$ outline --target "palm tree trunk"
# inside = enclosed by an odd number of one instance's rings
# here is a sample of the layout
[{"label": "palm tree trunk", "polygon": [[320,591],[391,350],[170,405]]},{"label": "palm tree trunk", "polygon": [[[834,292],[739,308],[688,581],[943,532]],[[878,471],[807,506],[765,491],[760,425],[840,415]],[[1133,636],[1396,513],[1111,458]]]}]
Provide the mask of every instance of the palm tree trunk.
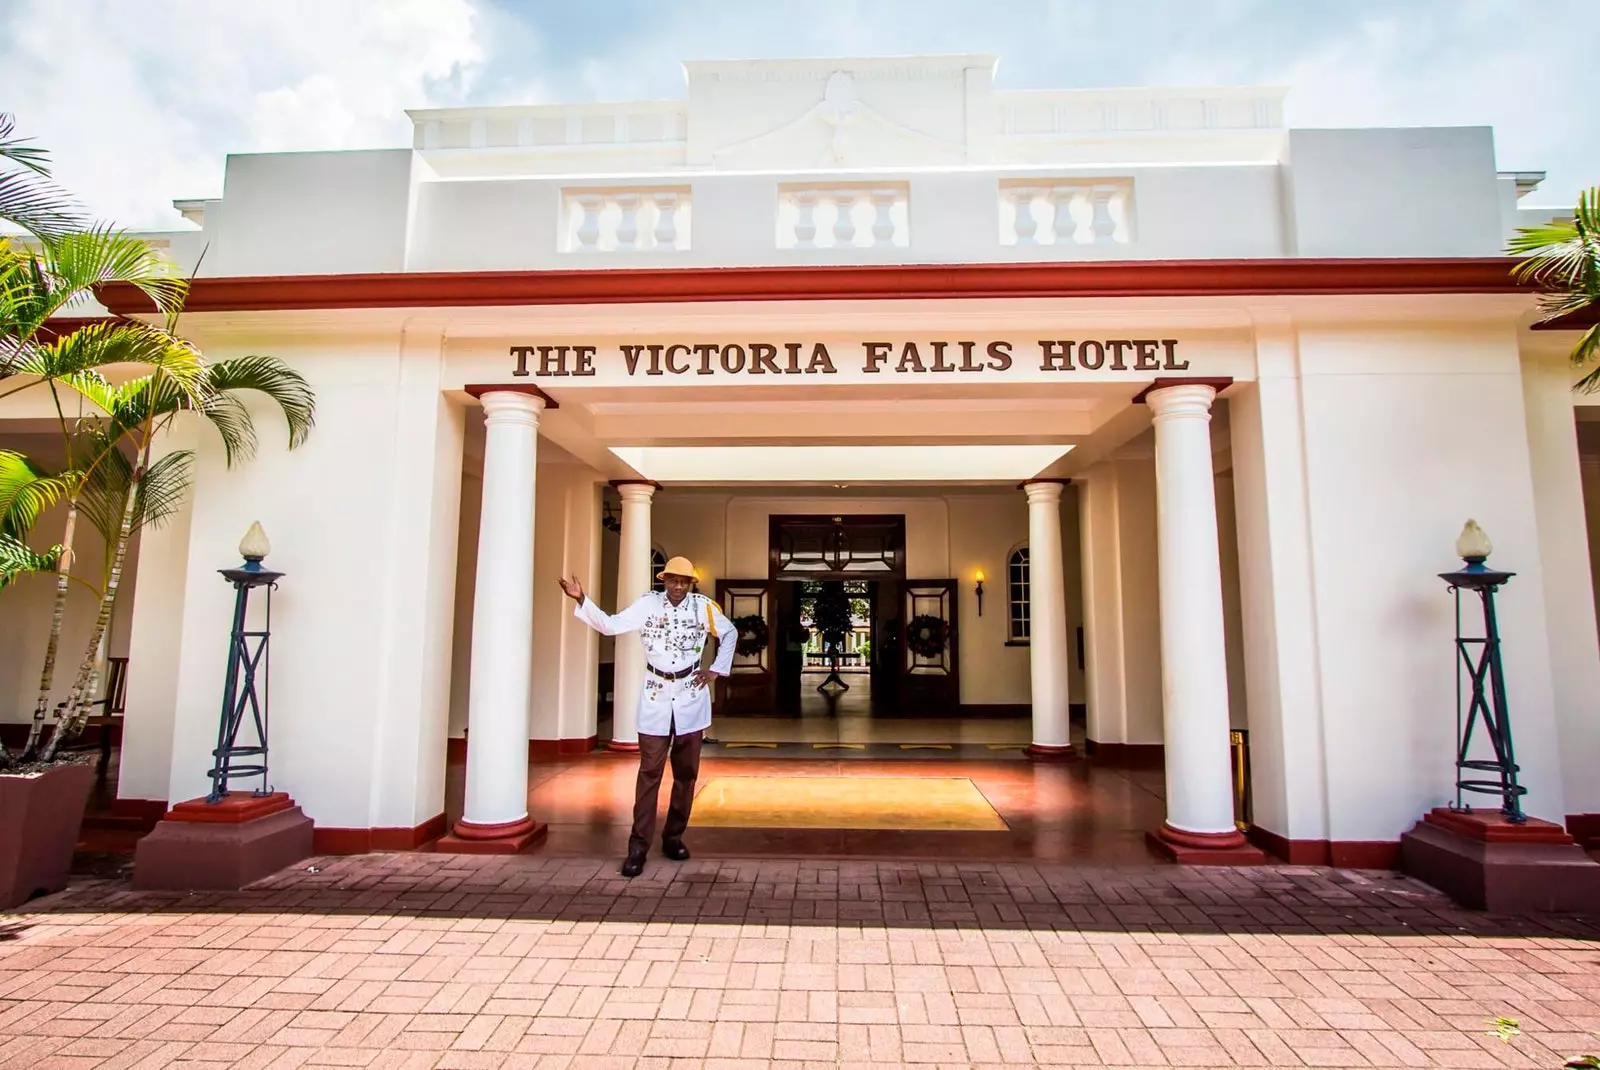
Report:
[{"label": "palm tree trunk", "polygon": [[102,594],[94,628],[67,700],[67,713],[58,725],[43,755],[45,762],[53,760],[59,745],[63,740],[77,735],[83,728],[90,709],[100,661],[100,645],[111,621],[133,527],[140,481],[145,470],[142,465],[134,474],[127,493],[108,579]]},{"label": "palm tree trunk", "polygon": [[48,709],[70,585],[73,556],[73,542],[78,513],[78,500],[74,495],[69,501],[62,542],[63,550],[58,564],[56,589],[49,635],[41,676],[40,687],[29,735],[22,754],[22,761],[29,761],[35,756]]}]

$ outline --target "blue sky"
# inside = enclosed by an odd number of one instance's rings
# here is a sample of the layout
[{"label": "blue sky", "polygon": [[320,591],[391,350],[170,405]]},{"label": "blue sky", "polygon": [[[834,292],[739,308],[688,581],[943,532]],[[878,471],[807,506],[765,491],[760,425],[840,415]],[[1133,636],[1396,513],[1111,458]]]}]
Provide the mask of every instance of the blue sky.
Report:
[{"label": "blue sky", "polygon": [[0,106],[56,154],[59,177],[101,215],[128,226],[173,226],[172,198],[218,195],[226,153],[404,145],[408,137],[405,107],[678,97],[682,92],[681,59],[992,52],[999,54],[1001,88],[1272,84],[1289,86],[1288,119],[1295,126],[1492,125],[1501,169],[1549,171],[1537,203],[1569,205],[1580,187],[1600,184],[1600,69],[1592,47],[1595,0],[815,0],[5,0],[0,15],[9,60],[0,69]]}]

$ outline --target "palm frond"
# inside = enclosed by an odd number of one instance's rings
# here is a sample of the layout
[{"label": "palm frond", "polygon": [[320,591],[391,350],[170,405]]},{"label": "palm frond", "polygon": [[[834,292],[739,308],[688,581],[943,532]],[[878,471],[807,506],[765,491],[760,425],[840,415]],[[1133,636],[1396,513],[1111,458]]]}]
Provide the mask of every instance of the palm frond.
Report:
[{"label": "palm frond", "polygon": [[20,453],[12,450],[0,450],[0,533],[22,538],[30,531],[40,515],[68,493],[66,481]]},{"label": "palm frond", "polygon": [[[78,499],[79,516],[99,533],[106,556],[106,571],[109,571],[109,561],[126,503],[134,481],[134,467],[122,450],[114,447],[102,450],[98,460],[85,481]],[[96,444],[103,447],[112,444],[104,440]]]},{"label": "palm frond", "polygon": [[315,396],[308,383],[298,372],[276,357],[255,355],[218,361],[210,366],[207,377],[208,387],[219,393],[252,391],[264,394],[277,404],[288,425],[290,449],[303,445],[313,428],[315,419]]},{"label": "palm frond", "polygon": [[[1600,355],[1600,323],[1590,326],[1581,337],[1570,356],[1571,362],[1580,367],[1595,361]],[[1576,388],[1581,392],[1590,393],[1600,388],[1600,367],[1597,367],[1579,381]]]},{"label": "palm frond", "polygon": [[8,113],[0,113],[0,159],[4,159],[38,174],[48,176],[50,172],[48,164],[48,150],[29,144],[32,138],[19,138],[15,136],[15,117]]},{"label": "palm frond", "polygon": [[58,544],[43,552],[36,551],[18,539],[6,534],[0,534],[0,590],[26,575],[52,571],[57,567],[62,549]]},{"label": "palm frond", "polygon": [[130,320],[88,324],[71,333],[45,342],[35,341],[13,353],[5,370],[11,375],[31,376],[41,380],[62,382],[78,390],[106,412],[114,402],[98,385],[106,382],[97,369],[120,364],[136,364],[156,368],[179,389],[198,397],[202,391],[206,368],[200,355],[192,346],[144,323]]},{"label": "palm frond", "polygon": [[257,438],[252,417],[242,400],[232,393],[212,392],[199,407],[199,411],[219,434],[224,446],[226,463],[230,466],[253,457],[256,449]]},{"label": "palm frond", "polygon": [[134,530],[158,527],[178,512],[194,483],[195,453],[189,450],[176,450],[154,461],[139,480],[136,489],[137,497],[134,516]]},{"label": "palm frond", "polygon": [[[72,232],[53,242],[46,251],[46,268],[58,291],[78,296],[107,283],[118,282],[131,284],[147,295],[164,314],[180,308],[187,293],[188,283],[149,241],[104,226]],[[53,314],[71,302],[64,302],[51,310]]]},{"label": "palm frond", "polygon": [[82,225],[85,220],[75,201],[64,191],[45,178],[31,171],[20,170],[0,174],[0,220],[22,228],[46,242],[59,240]]}]

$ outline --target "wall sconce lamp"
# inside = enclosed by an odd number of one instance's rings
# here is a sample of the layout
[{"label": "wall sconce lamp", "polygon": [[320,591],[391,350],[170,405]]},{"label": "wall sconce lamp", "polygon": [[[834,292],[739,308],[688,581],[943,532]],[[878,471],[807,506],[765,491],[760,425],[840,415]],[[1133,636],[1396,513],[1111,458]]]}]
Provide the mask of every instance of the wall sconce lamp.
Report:
[{"label": "wall sconce lamp", "polygon": [[978,601],[978,614],[981,618],[983,611],[983,601],[985,573],[980,569],[975,572],[977,603]]}]

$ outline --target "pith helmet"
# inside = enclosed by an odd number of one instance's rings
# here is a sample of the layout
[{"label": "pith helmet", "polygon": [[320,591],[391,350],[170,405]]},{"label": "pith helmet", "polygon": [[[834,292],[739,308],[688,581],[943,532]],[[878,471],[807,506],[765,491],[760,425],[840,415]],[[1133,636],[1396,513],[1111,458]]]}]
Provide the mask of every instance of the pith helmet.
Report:
[{"label": "pith helmet", "polygon": [[676,575],[694,579],[698,577],[693,565],[686,557],[676,556],[668,560],[662,571],[657,574],[656,579],[663,579],[669,575]]}]

